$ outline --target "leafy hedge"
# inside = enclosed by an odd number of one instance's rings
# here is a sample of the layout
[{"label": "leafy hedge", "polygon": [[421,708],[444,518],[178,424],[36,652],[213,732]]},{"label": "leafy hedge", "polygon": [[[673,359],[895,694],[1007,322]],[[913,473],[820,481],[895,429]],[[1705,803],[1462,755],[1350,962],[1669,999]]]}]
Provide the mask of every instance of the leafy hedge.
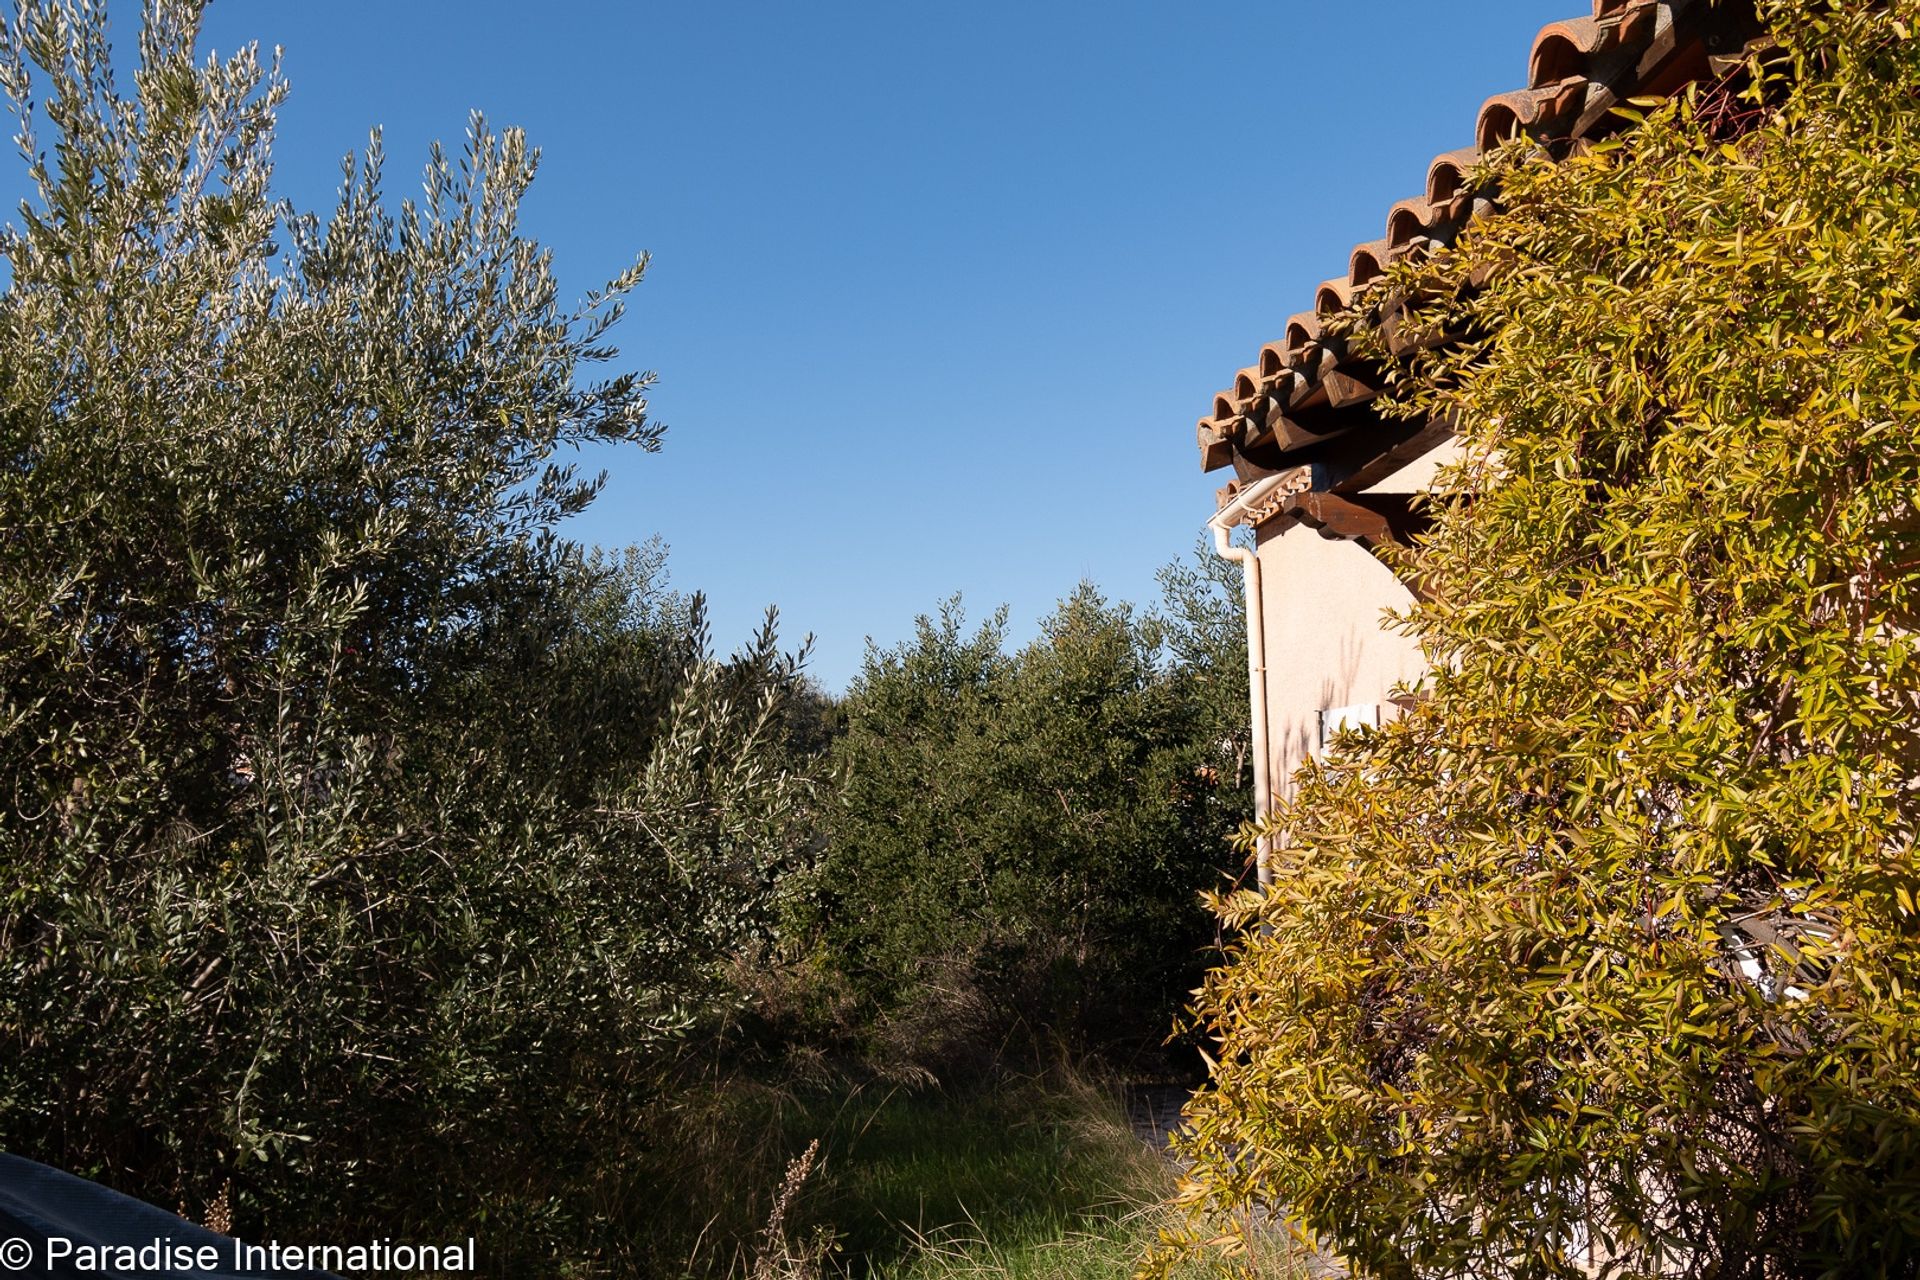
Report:
[{"label": "leafy hedge", "polygon": [[1432,531],[1408,565],[1429,596],[1408,619],[1433,665],[1425,702],[1395,725],[1353,737],[1277,814],[1274,890],[1218,902],[1240,939],[1196,1007],[1220,1047],[1212,1084],[1194,1105],[1192,1204],[1282,1206],[1373,1276],[1609,1276],[1913,1276],[1920,1265],[1920,873],[1920,505],[1920,45],[1916,5],[1784,0],[1767,8],[1780,45],[1741,98],[1701,91],[1652,111],[1624,140],[1552,163],[1511,148],[1484,171],[1508,212],[1474,227],[1451,252],[1400,270],[1368,304],[1411,298],[1412,321],[1470,337],[1405,368],[1396,399],[1408,413],[1446,413],[1461,425],[1469,459],[1443,481]]}]

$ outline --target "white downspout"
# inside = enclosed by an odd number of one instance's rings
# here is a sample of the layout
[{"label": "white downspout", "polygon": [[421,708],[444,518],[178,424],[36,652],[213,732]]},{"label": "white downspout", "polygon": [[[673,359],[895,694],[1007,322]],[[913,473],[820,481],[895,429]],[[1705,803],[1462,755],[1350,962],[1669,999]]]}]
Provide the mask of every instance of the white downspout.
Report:
[{"label": "white downspout", "polygon": [[[1277,488],[1294,478],[1290,473],[1266,477],[1240,492],[1208,522],[1214,536],[1215,553],[1242,566],[1246,606],[1250,709],[1256,820],[1266,820],[1272,809],[1270,771],[1266,647],[1261,569],[1256,551],[1231,544],[1232,527],[1246,520],[1252,510]],[[1263,891],[1272,881],[1268,839],[1262,836],[1256,847],[1256,880]]]}]

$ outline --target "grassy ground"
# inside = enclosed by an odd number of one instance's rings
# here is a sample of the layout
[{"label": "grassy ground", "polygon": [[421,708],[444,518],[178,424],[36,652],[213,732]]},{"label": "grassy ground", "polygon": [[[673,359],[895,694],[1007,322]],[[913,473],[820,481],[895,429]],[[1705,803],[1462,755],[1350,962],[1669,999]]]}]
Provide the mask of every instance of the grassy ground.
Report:
[{"label": "grassy ground", "polygon": [[[867,1280],[1071,1280],[1128,1277],[1170,1219],[1162,1204],[1173,1188],[1175,1173],[1166,1159],[1134,1136],[1115,1092],[1080,1080],[1056,1078],[961,1092],[864,1089],[847,1098],[785,1099],[774,1120],[791,1152],[819,1139],[813,1169],[787,1198],[776,1246],[763,1235],[720,1259],[715,1245],[700,1273],[773,1280],[847,1276]],[[1250,1272],[1264,1280],[1303,1275],[1290,1249],[1277,1244]],[[1176,1274],[1183,1280],[1250,1274],[1196,1261]],[[835,1249],[822,1257],[811,1246],[831,1236]],[[771,1190],[757,1199],[761,1211],[779,1196]]]}]

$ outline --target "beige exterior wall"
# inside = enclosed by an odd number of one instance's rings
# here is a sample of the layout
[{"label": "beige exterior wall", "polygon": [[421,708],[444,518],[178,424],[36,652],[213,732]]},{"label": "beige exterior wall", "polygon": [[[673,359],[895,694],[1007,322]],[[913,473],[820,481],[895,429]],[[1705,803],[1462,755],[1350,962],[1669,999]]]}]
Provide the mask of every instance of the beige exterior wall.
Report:
[{"label": "beige exterior wall", "polygon": [[[1381,723],[1398,713],[1387,699],[1396,686],[1417,681],[1427,668],[1413,638],[1383,625],[1385,610],[1404,610],[1414,602],[1410,592],[1376,557],[1356,543],[1326,538],[1306,526],[1275,521],[1257,530],[1262,585],[1267,677],[1268,776],[1277,795],[1291,794],[1293,772],[1318,750],[1323,710],[1371,707]],[[1374,492],[1411,493],[1429,488],[1437,468],[1458,459],[1457,445],[1449,440],[1372,487]]]},{"label": "beige exterior wall", "polygon": [[1386,567],[1357,543],[1323,538],[1317,531],[1297,524],[1279,531],[1271,524],[1261,528],[1259,550],[1263,590],[1268,696],[1269,776],[1278,795],[1290,795],[1292,773],[1318,749],[1322,710],[1360,705],[1377,707],[1382,721],[1395,711],[1386,699],[1394,686],[1420,677],[1426,667],[1412,638],[1383,628],[1382,611],[1410,606],[1412,595]]},{"label": "beige exterior wall", "polygon": [[1413,493],[1425,491],[1433,487],[1439,468],[1458,463],[1463,455],[1458,439],[1448,439],[1414,459],[1365,491],[1371,493]]}]

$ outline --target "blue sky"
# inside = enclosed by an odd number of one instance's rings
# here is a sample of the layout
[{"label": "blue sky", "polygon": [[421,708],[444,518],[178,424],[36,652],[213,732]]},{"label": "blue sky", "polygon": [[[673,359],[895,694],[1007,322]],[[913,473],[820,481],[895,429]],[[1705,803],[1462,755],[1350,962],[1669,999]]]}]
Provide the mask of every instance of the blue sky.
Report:
[{"label": "blue sky", "polygon": [[1223,477],[1199,473],[1191,428],[1211,398],[1362,241],[1380,236],[1391,201],[1420,192],[1431,155],[1468,143],[1480,101],[1524,83],[1529,42],[1541,24],[1580,12],[1583,0],[1480,0],[1472,5],[1230,0],[1213,3],[662,3],[331,0],[319,5],[220,0],[210,12],[207,44],[281,43],[291,87],[276,154],[280,191],[308,208],[330,204],[341,155],[384,126],[391,197],[409,195],[431,139],[459,143],[470,108],[526,129],[544,154],[525,229],[554,249],[563,286],[581,294],[648,249],[655,263],[615,336],[627,364],[659,371],[654,413],[671,428],[660,455],[608,450],[581,458],[611,481],[573,536],[612,546],[665,537],[676,587],[707,591],[721,641],[734,643],[776,602],[788,635],[817,634],[813,674],[836,690],[857,670],[867,636],[891,645],[943,597],[961,591],[975,617],[1007,603],[1019,640],[1083,577],[1120,599],[1151,600],[1157,566],[1189,553]]}]

